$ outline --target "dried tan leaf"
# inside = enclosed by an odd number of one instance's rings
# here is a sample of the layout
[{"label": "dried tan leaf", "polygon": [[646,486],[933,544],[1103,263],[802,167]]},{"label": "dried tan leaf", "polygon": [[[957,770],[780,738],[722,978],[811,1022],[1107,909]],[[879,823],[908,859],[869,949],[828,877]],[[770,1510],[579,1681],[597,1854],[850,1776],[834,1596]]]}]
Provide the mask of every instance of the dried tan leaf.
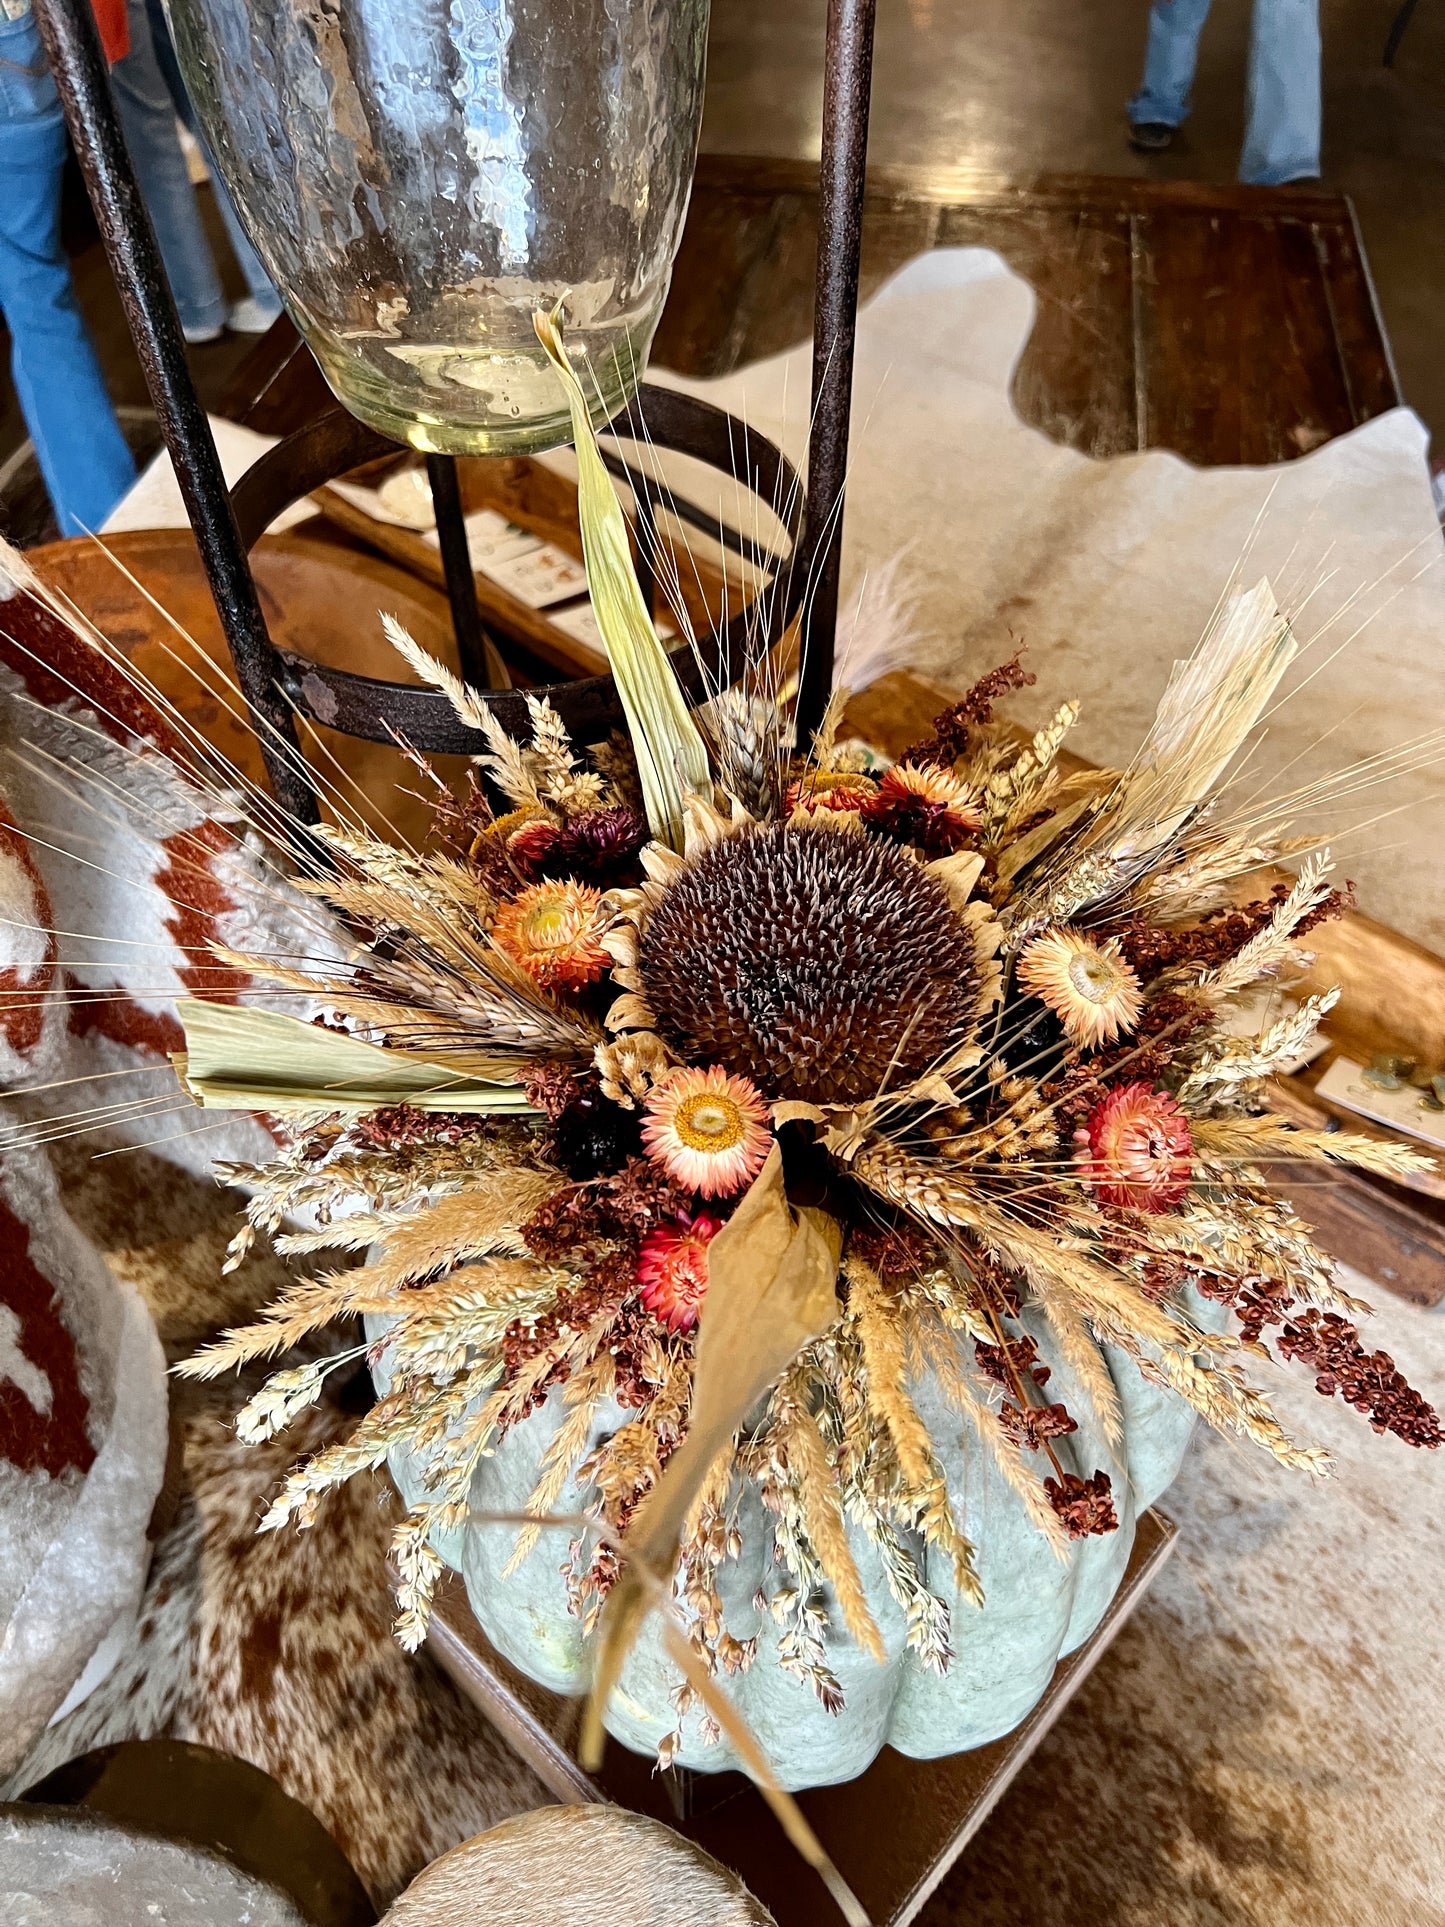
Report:
[{"label": "dried tan leaf", "polygon": [[838,1312],[836,1285],[842,1237],[841,1226],[825,1212],[807,1206],[795,1213],[785,1194],[781,1150],[775,1143],[763,1168],[731,1218],[709,1245],[709,1282],[698,1329],[688,1434],[638,1511],[624,1542],[630,1563],[610,1596],[599,1630],[592,1687],[582,1737],[583,1761],[599,1761],[603,1737],[601,1716],[646,1608],[636,1565],[658,1574],[671,1569],[681,1526],[715,1458],[760,1397],[769,1390],[799,1351],[831,1325]]}]

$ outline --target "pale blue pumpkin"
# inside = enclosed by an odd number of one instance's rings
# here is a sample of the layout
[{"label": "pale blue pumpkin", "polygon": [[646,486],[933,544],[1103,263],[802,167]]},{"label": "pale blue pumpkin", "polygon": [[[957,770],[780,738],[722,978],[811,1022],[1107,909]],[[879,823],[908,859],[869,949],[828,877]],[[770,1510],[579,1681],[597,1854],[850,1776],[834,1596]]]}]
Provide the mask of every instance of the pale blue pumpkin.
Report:
[{"label": "pale blue pumpkin", "polygon": [[[725,1685],[789,1789],[843,1782],[863,1772],[885,1743],[914,1758],[938,1757],[986,1744],[1013,1729],[1043,1696],[1058,1662],[1092,1636],[1119,1587],[1132,1550],[1137,1518],[1165,1491],[1180,1467],[1194,1415],[1176,1395],[1144,1379],[1130,1359],[1110,1346],[1103,1353],[1123,1410],[1124,1440],[1111,1446],[1042,1316],[1026,1310],[1021,1321],[1052,1373],[1047,1394],[1065,1403],[1080,1429],[1053,1444],[1066,1469],[1110,1475],[1120,1529],[1074,1542],[1064,1563],[1044,1541],[992,1458],[931,1377],[912,1384],[914,1403],[929,1428],[958,1519],[972,1543],[986,1599],[980,1608],[959,1597],[947,1559],[909,1540],[928,1585],[950,1608],[954,1657],[943,1675],[927,1668],[905,1644],[906,1622],[885,1581],[878,1552],[860,1529],[850,1526],[850,1543],[888,1655],[881,1666],[854,1644],[830,1598],[827,1661],[846,1694],[842,1713],[828,1712],[810,1687],[778,1663],[779,1626],[754,1597],[787,1581],[769,1561],[771,1522],[754,1487],[745,1490],[737,1516],[742,1554],[719,1569],[718,1587],[729,1632],[759,1641],[751,1668]],[[444,1560],[463,1575],[474,1615],[497,1650],[540,1684],[564,1695],[585,1692],[590,1660],[580,1623],[570,1612],[563,1574],[564,1534],[546,1535],[518,1571],[502,1576],[516,1544],[517,1527],[473,1523],[436,1541]],[[679,1726],[671,1698],[680,1681],[651,1622],[637,1640],[606,1713],[606,1726],[623,1744],[646,1755]],[[556,1390],[537,1411],[508,1432],[474,1477],[470,1500],[479,1513],[525,1510],[564,1407]],[[674,1759],[698,1771],[721,1771],[739,1765],[727,1740],[704,1745],[695,1715],[688,1715]],[[391,1456],[392,1475],[409,1503],[425,1497],[421,1466],[401,1450]],[[588,1451],[633,1415],[608,1402],[595,1415]],[[1218,1328],[1221,1308],[1194,1299],[1188,1308],[1200,1322]],[[985,1397],[991,1389],[963,1340],[964,1368]]]}]

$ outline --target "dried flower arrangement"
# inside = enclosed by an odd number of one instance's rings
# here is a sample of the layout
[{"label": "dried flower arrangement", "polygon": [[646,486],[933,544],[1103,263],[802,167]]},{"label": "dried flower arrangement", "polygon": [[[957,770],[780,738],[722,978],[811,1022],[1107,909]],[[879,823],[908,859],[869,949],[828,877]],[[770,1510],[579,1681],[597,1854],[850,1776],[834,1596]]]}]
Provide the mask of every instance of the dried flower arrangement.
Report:
[{"label": "dried flower arrangement", "polygon": [[[509,739],[482,702],[398,630],[395,645],[488,739],[483,786],[440,798],[436,842],[420,854],[350,829],[324,830],[333,868],[305,885],[357,938],[346,967],[218,952],[218,960],[325,1005],[317,1024],[241,1006],[188,1005],[182,1075],[199,1103],[266,1110],[284,1136],[272,1163],[225,1173],[251,1187],[237,1258],[260,1231],[283,1253],[366,1252],[365,1262],[305,1280],[184,1367],[205,1376],[270,1357],[343,1318],[366,1317],[384,1394],[348,1440],[296,1468],[263,1523],[309,1522],[327,1490],[401,1446],[432,1457],[431,1487],[397,1534],[402,1640],[419,1643],[442,1564],[435,1538],[466,1523],[474,1470],[555,1389],[565,1409],[526,1512],[588,1514],[567,1561],[573,1610],[599,1633],[598,1699],[603,1701],[646,1603],[668,1590],[703,1669],[745,1670],[753,1651],[724,1621],[716,1574],[737,1548],[730,1494],[750,1483],[772,1518],[786,1664],[834,1704],[818,1604],[824,1580],[859,1647],[882,1651],[850,1548],[850,1521],[877,1547],[921,1662],[948,1666],[949,1610],[927,1585],[922,1549],[944,1556],[965,1599],[980,1590],[929,1432],[908,1391],[925,1362],[1055,1550],[1118,1526],[1110,1475],[1068,1470],[1055,1445],[1078,1429],[1018,1315],[1038,1310],[1107,1437],[1121,1421],[1098,1345],[1114,1346],[1213,1425],[1243,1434],[1288,1466],[1322,1471],[1327,1455],[1288,1437],[1246,1367],[1268,1344],[1402,1441],[1437,1447],[1439,1419],[1352,1322],[1364,1311],[1267,1180],[1273,1160],[1346,1161],[1396,1177],[1429,1161],[1401,1145],[1292,1128],[1264,1110],[1264,1080],[1298,1053],[1334,999],[1306,996],[1254,1036],[1235,1034],[1236,1001],[1260,982],[1288,987],[1309,930],[1348,905],[1315,838],[1290,833],[1296,798],[1231,814],[1218,792],[1295,652],[1267,584],[1231,600],[1171,683],[1141,749],[1125,770],[1061,768],[1073,702],[1026,742],[994,715],[1000,698],[1034,681],[1014,658],[981,680],[892,765],[841,737],[842,698],[803,747],[764,665],[692,713],[641,605],[622,519],[553,324],[538,320],[574,406],[588,575],[632,733],[583,757],[546,700],[530,699],[531,742]],[[280,1430],[351,1352],[276,1373],[242,1416],[245,1436]],[[994,1386],[986,1401],[950,1362],[965,1337]],[[593,1414],[609,1398],[631,1416],[589,1449]],[[1226,1333],[1196,1315],[1202,1299],[1235,1315]],[[541,1526],[521,1520],[514,1561],[532,1553]]]},{"label": "dried flower arrangement", "polygon": [[[1013,659],[980,681],[891,767],[839,739],[840,701],[802,755],[762,677],[690,715],[636,600],[620,514],[604,481],[586,532],[594,592],[612,574],[609,632],[638,756],[587,768],[546,701],[531,700],[532,741],[513,742],[469,693],[398,634],[398,646],[490,739],[483,769],[507,806],[445,799],[446,854],[419,855],[333,832],[336,877],[311,886],[365,935],[350,974],[327,978],[247,957],[257,976],[319,993],[350,1038],[433,1067],[432,1089],[408,1102],[300,1114],[275,1164],[247,1172],[250,1223],[287,1251],[369,1250],[365,1264],[294,1286],[256,1326],[230,1334],[187,1368],[207,1374],[267,1355],[345,1314],[382,1320],[387,1392],[348,1443],[296,1469],[265,1522],[308,1521],[326,1489],[403,1443],[440,1453],[433,1492],[399,1533],[402,1638],[419,1641],[441,1565],[432,1538],[465,1520],[473,1471],[500,1435],[564,1386],[566,1411],[528,1509],[545,1516],[573,1491],[607,1536],[576,1541],[569,1567],[574,1609],[589,1626],[620,1579],[619,1544],[672,1570],[696,1649],[731,1672],[751,1656],[725,1625],[713,1578],[729,1550],[728,1494],[736,1477],[757,1483],[775,1520],[797,1666],[825,1697],[835,1689],[818,1650],[815,1583],[825,1577],[857,1642],[879,1646],[843,1524],[852,1518],[882,1547],[919,1656],[945,1667],[951,1629],[909,1546],[943,1549],[965,1594],[977,1584],[908,1375],[928,1358],[1053,1543],[1116,1527],[1110,1477],[1066,1471],[1051,1441],[1077,1430],[1015,1318],[1025,1300],[1041,1307],[1106,1430],[1119,1420],[1094,1341],[1116,1346],[1213,1424],[1243,1433],[1288,1465],[1321,1470],[1325,1455],[1288,1437],[1244,1368],[1267,1338],[1385,1432],[1433,1448],[1441,1425],[1384,1354],[1366,1352],[1329,1261],[1267,1185],[1273,1159],[1344,1160],[1398,1176],[1419,1154],[1362,1137],[1296,1130],[1264,1113],[1262,1082],[1300,1050],[1332,999],[1310,996],[1253,1038],[1232,1032],[1234,1000],[1262,980],[1287,983],[1308,930],[1347,904],[1310,837],[1289,837],[1286,806],[1229,822],[1211,801],[1295,650],[1266,584],[1232,601],[1171,685],[1129,769],[1060,772],[1072,702],[1026,743],[994,717],[999,697],[1034,680]],[[317,1395],[324,1363],[276,1376],[243,1421],[262,1437]],[[947,1363],[953,1333],[972,1337],[998,1392],[984,1412]],[[202,1101],[235,1101],[204,1046],[194,1014],[187,1076]],[[1301,854],[1298,875],[1239,902],[1240,877]],[[584,1454],[593,1412],[609,1396],[636,1417]],[[1190,1315],[1189,1291],[1230,1307],[1239,1329],[1221,1336]],[[309,1210],[319,1229],[282,1229]]]}]

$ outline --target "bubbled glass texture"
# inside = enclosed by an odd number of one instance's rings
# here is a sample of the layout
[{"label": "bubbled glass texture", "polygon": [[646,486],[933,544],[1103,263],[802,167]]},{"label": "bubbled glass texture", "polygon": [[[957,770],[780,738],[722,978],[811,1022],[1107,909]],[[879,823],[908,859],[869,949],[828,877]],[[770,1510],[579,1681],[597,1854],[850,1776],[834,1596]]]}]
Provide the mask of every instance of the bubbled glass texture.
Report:
[{"label": "bubbled glass texture", "polygon": [[420,449],[457,453],[521,453],[570,441],[564,394],[534,337],[532,312],[567,296],[567,339],[600,423],[630,397],[640,377],[667,288],[690,191],[701,114],[708,0],[168,0],[183,71],[216,160],[259,252],[336,393],[360,419]]}]

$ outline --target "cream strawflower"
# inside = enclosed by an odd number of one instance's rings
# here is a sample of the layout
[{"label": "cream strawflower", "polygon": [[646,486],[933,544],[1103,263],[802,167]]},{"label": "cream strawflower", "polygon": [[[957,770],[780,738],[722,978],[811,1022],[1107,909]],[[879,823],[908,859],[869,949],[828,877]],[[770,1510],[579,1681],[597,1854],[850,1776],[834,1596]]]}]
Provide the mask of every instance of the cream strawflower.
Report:
[{"label": "cream strawflower", "polygon": [[675,1070],[651,1092],[646,1102],[642,1141],[649,1156],[681,1183],[707,1197],[730,1196],[743,1189],[761,1169],[772,1143],[767,1108],[755,1086],[747,1078],[713,1067],[705,1070],[686,1068]]},{"label": "cream strawflower", "polygon": [[1070,1041],[1091,1047],[1110,1042],[1137,1023],[1142,1004],[1139,980],[1113,940],[1099,946],[1077,931],[1058,927],[1031,941],[1023,951],[1016,975],[1021,988],[1042,1000],[1058,1016]]}]

